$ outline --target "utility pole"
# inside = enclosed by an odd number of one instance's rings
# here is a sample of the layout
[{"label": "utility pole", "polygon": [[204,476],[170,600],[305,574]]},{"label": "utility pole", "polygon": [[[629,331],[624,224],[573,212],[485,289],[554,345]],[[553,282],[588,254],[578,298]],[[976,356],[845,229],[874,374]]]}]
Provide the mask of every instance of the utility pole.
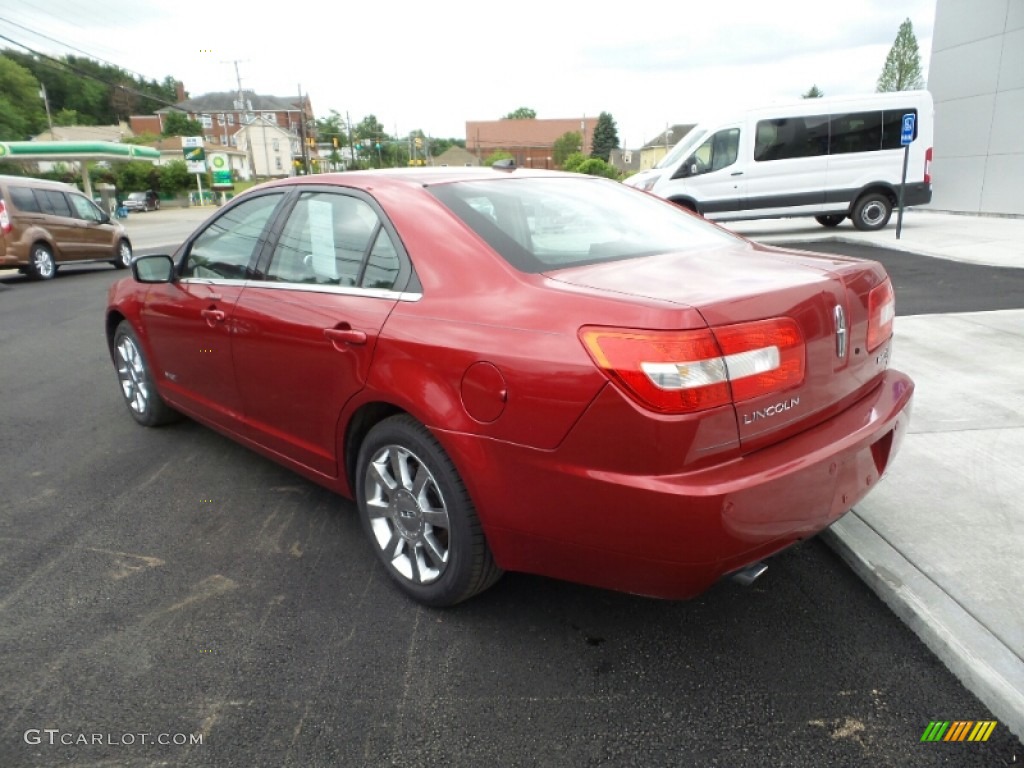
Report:
[{"label": "utility pole", "polygon": [[306,137],[306,116],[304,106],[301,84],[298,87],[300,118],[299,125],[300,131],[301,151],[303,166],[306,175],[311,174],[310,161]]},{"label": "utility pole", "polygon": [[348,111],[346,111],[346,121],[348,137],[348,143],[351,163],[355,166],[359,166],[357,161],[354,149],[350,117]]},{"label": "utility pole", "polygon": [[39,95],[44,101],[45,109],[47,117],[51,141],[56,140],[53,131],[53,125],[47,93],[44,84],[41,84]]},{"label": "utility pole", "polygon": [[237,99],[234,103],[235,110],[239,113],[239,127],[248,126],[246,142],[253,181],[257,179],[254,149],[254,139],[253,132],[251,127],[254,121],[251,114],[251,104],[247,110],[239,68],[240,60],[221,61],[221,63],[232,63],[235,70],[237,89]]}]

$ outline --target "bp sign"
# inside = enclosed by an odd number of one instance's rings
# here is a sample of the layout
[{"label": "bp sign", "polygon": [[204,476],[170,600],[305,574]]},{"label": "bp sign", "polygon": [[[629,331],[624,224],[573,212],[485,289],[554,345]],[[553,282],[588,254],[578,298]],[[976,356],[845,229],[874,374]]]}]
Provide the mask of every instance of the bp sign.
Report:
[{"label": "bp sign", "polygon": [[233,189],[232,175],[227,155],[223,153],[214,153],[209,156],[209,161],[212,174],[212,184],[215,189]]}]

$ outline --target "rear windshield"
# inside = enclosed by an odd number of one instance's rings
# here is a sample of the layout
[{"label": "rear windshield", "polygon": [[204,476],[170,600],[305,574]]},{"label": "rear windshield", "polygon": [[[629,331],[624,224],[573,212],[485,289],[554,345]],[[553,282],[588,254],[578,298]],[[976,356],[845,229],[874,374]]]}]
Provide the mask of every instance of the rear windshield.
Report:
[{"label": "rear windshield", "polygon": [[441,184],[427,189],[518,270],[533,273],[586,264],[644,257],[659,254],[714,246],[733,241],[732,236],[659,199],[612,181],[582,175],[577,177],[539,178],[514,178]]}]

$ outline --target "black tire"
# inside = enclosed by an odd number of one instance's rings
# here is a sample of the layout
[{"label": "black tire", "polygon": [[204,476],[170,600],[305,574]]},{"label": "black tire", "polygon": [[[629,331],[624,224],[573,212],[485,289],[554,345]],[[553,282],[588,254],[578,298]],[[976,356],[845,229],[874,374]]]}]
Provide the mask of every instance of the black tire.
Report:
[{"label": "black tire", "polygon": [[453,463],[429,430],[410,416],[402,414],[385,419],[371,429],[360,447],[357,461],[355,482],[356,498],[363,526],[374,551],[391,577],[405,593],[420,603],[436,607],[453,606],[490,587],[503,574],[493,559],[470,497]]},{"label": "black tire", "polygon": [[142,352],[142,348],[134,331],[128,321],[124,320],[118,326],[114,335],[114,361],[122,394],[129,412],[136,421],[143,426],[154,427],[180,420],[181,416],[167,405],[158,393],[153,384],[149,366]]},{"label": "black tire", "polygon": [[846,219],[846,215],[842,214],[831,214],[829,215],[821,215],[815,217],[816,221],[821,225],[827,228],[833,228],[837,227]]},{"label": "black tire", "polygon": [[26,274],[31,278],[35,280],[49,280],[56,276],[57,269],[52,250],[46,243],[37,243],[32,246],[29,256],[29,262],[26,269]]},{"label": "black tire", "polygon": [[856,229],[863,231],[875,231],[884,228],[888,223],[892,213],[893,203],[887,195],[880,193],[870,193],[861,197],[855,204],[851,218]]},{"label": "black tire", "polygon": [[131,243],[126,239],[121,239],[118,244],[117,251],[117,256],[111,262],[116,269],[125,269],[129,267],[131,263],[133,253]]}]

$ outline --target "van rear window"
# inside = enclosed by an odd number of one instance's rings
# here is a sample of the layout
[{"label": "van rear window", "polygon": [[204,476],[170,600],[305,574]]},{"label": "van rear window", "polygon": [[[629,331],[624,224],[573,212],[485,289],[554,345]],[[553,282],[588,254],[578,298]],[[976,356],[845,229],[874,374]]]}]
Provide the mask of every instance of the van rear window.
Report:
[{"label": "van rear window", "polygon": [[41,212],[39,204],[31,188],[16,186],[9,186],[9,192],[11,201],[16,208],[23,212],[33,213],[37,213]]}]

